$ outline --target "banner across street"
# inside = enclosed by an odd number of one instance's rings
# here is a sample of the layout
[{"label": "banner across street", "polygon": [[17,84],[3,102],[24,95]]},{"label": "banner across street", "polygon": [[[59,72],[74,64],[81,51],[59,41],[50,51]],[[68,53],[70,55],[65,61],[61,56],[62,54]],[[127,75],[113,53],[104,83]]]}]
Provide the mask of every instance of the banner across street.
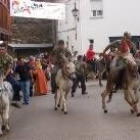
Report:
[{"label": "banner across street", "polygon": [[28,0],[10,0],[10,15],[13,16],[17,17],[34,18],[50,19],[59,20],[64,20],[65,18],[65,4],[61,3],[53,3],[43,2],[39,2]]}]

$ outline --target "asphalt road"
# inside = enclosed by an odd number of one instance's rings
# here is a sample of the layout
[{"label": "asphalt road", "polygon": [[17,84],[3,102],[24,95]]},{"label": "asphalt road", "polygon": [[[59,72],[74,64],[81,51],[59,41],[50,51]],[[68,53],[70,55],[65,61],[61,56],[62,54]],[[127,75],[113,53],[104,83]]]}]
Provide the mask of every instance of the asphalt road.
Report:
[{"label": "asphalt road", "polygon": [[[74,99],[69,96],[68,101],[68,114],[64,115],[60,110],[54,112],[54,98],[52,94],[50,94],[43,96],[35,97],[31,98],[30,105],[23,105],[21,109],[12,109],[10,117],[11,131],[0,139],[1,140],[140,140],[140,118],[138,118],[133,114],[130,113],[130,108],[128,104],[124,101],[124,97],[122,92],[117,92],[119,93],[114,94],[112,102],[108,104],[108,114],[104,114],[101,105],[101,93],[105,87],[101,88],[99,87],[97,82],[96,81],[92,82],[88,82],[87,85],[88,95],[81,95],[81,89],[78,89],[76,93]],[[140,103],[139,108],[140,110]]]}]

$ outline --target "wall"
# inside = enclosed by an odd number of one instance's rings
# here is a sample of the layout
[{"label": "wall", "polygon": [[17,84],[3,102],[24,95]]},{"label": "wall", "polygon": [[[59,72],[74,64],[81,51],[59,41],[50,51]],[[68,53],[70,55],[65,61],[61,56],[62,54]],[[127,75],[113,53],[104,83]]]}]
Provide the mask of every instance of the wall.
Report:
[{"label": "wall", "polygon": [[[13,20],[12,29],[13,33],[12,38],[12,42],[29,43],[33,43],[31,44],[38,43],[56,43],[56,27],[57,21],[44,19],[38,19],[22,18],[14,17]],[[46,2],[57,2],[54,0],[33,0],[31,1]]]},{"label": "wall", "polygon": [[13,19],[12,30],[13,31],[12,40],[19,40],[19,42],[24,43],[33,43],[31,44],[38,43],[53,43],[54,41],[54,37],[55,31],[54,24],[52,20],[38,19],[22,18],[17,18],[17,17]]},{"label": "wall", "polygon": [[10,10],[9,12],[10,9],[9,4],[9,0],[4,0],[6,1],[1,2],[3,1],[0,1],[0,40],[5,40],[6,41],[10,40],[11,32],[11,23]]},{"label": "wall", "polygon": [[[104,13],[103,18],[95,19],[91,19],[90,16],[90,1],[88,0],[81,0],[80,10],[81,12],[81,23],[83,31],[82,38],[83,42],[83,46],[82,50],[83,54],[87,49],[87,47],[89,43],[88,39],[91,38],[93,38],[95,42],[95,49],[100,52],[102,51],[105,46],[109,43],[109,39],[108,38],[112,36],[122,36],[125,31],[129,31],[132,35],[140,35],[139,29],[140,21],[140,13],[139,15],[140,9],[139,10],[140,1],[138,0],[133,1],[131,0],[108,0],[104,0],[103,3],[103,11]],[[87,8],[84,8],[84,7],[86,3]]]},{"label": "wall", "polygon": [[[80,11],[79,16],[79,22],[77,22],[77,26],[78,38],[76,41],[74,38],[75,34],[75,30],[71,31],[68,29],[70,29],[76,25],[74,21],[74,19],[71,13],[72,8],[74,7],[74,4],[72,4],[68,5],[67,12],[66,10],[68,20],[67,23],[64,21],[59,21],[58,26],[58,38],[65,39],[63,40],[67,41],[67,36],[69,36],[70,44],[71,46],[72,44],[76,45],[76,49],[78,50],[79,54],[84,54],[88,48],[89,43],[89,39],[94,39],[95,50],[100,53],[106,46],[109,42],[109,37],[111,37],[122,36],[125,31],[131,32],[130,33],[134,36],[139,36],[140,34],[139,30],[140,20],[140,7],[139,9],[140,1],[138,0],[133,1],[131,0],[103,0],[103,18],[91,18],[90,7],[90,0],[76,0],[77,6]],[[69,3],[74,3],[74,0],[69,0],[68,4]],[[66,32],[61,32],[64,31]]]},{"label": "wall", "polygon": [[74,46],[74,50],[79,50],[78,48],[78,44],[79,40],[78,42],[79,36],[78,38],[79,33],[77,36],[77,39],[76,36],[76,32],[78,32],[78,24],[74,17],[73,18],[72,11],[74,7],[74,4],[75,0],[67,0],[65,1],[66,7],[66,16],[65,20],[62,21],[58,21],[58,29],[57,33],[58,39],[62,39],[66,42],[66,46],[72,51],[72,46]]}]

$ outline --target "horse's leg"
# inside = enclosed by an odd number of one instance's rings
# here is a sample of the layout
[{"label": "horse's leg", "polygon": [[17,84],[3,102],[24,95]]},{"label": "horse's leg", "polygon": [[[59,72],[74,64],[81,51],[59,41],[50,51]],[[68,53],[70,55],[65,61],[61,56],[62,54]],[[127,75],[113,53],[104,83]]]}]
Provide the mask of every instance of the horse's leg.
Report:
[{"label": "horse's leg", "polygon": [[61,108],[63,112],[63,99],[62,101],[63,95],[63,90],[58,90],[57,94],[58,92],[57,97],[58,97],[56,103],[57,108],[60,107],[60,110]]},{"label": "horse's leg", "polygon": [[6,122],[5,115],[6,110],[4,108],[2,111],[2,131],[5,131]]},{"label": "horse's leg", "polygon": [[140,116],[140,112],[138,112],[137,104],[138,102],[138,95],[137,97],[138,91],[140,89],[138,89],[134,91],[131,89],[129,89],[130,97],[132,101],[132,105],[133,109],[137,115],[138,116]]},{"label": "horse's leg", "polygon": [[104,73],[106,70],[106,68],[102,68],[104,69],[99,70],[99,84],[101,88],[103,86],[102,82],[102,78]]},{"label": "horse's leg", "polygon": [[111,102],[113,93],[111,92],[110,91],[109,97],[107,101],[109,104]]},{"label": "horse's leg", "polygon": [[107,114],[107,111],[105,101],[105,97],[111,93],[112,89],[114,84],[111,78],[108,78],[107,81],[106,88],[102,94],[102,106],[105,114],[106,112]]},{"label": "horse's leg", "polygon": [[128,104],[132,107],[132,103],[130,99],[129,92],[129,91],[125,89],[124,92],[124,98]]},{"label": "horse's leg", "polygon": [[137,88],[134,92],[135,98],[135,102],[134,103],[136,107],[137,113],[138,118],[140,116],[140,112],[138,110],[137,105],[139,101],[138,96],[139,91],[139,87],[137,87]]},{"label": "horse's leg", "polygon": [[64,111],[64,107],[62,97],[63,99],[63,95],[61,91],[60,97],[60,101],[59,99],[60,103],[59,101],[60,107],[60,108],[63,112]]},{"label": "horse's leg", "polygon": [[61,94],[58,88],[55,94],[55,110],[59,109],[58,108],[58,106],[60,99],[60,94]]},{"label": "horse's leg", "polygon": [[[62,100],[61,104],[62,102],[61,107],[62,111],[64,111],[64,103],[62,99],[61,102]],[[64,95],[65,100],[67,100],[67,96],[69,92],[65,92],[67,93]],[[67,113],[66,111],[66,113],[64,112],[66,115]],[[63,100],[63,97],[62,98]]]},{"label": "horse's leg", "polygon": [[9,122],[9,105],[10,107],[9,103],[10,102],[8,102],[5,109],[5,129],[8,133],[10,131]]},{"label": "horse's leg", "polygon": [[101,88],[103,85],[101,81],[102,79],[103,71],[99,70],[99,75],[98,73],[99,77],[99,84]]},{"label": "horse's leg", "polygon": [[104,111],[104,113],[107,113],[107,110],[105,100],[106,96],[110,93],[107,89],[107,87],[102,94],[101,97],[102,95],[102,107]]},{"label": "horse's leg", "polygon": [[2,124],[3,124],[2,120],[2,116],[0,114],[0,135],[1,137],[3,133],[2,132]]},{"label": "horse's leg", "polygon": [[140,102],[139,101],[138,96],[139,90],[139,86],[138,88],[134,90],[135,102],[136,103]]},{"label": "horse's leg", "polygon": [[109,102],[107,103],[111,102],[113,94],[114,93],[116,93],[116,91],[114,91],[114,87],[113,85],[110,93],[109,92],[109,97],[107,102]]},{"label": "horse's leg", "polygon": [[69,113],[67,111],[66,98],[65,99],[66,94],[65,96],[66,93],[63,91],[62,95],[62,99],[64,110],[64,114],[65,114]]},{"label": "horse's leg", "polygon": [[124,97],[128,104],[132,107],[131,112],[134,113],[132,112],[137,112],[137,109],[134,104],[134,99],[131,94],[131,90],[129,88],[128,90],[124,90]]}]

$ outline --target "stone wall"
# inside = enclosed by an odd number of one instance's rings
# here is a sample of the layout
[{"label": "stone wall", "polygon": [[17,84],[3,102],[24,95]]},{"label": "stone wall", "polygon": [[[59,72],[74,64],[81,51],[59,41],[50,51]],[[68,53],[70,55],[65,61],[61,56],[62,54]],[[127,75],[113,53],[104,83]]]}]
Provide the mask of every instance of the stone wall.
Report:
[{"label": "stone wall", "polygon": [[19,18],[15,17],[17,18],[13,18],[12,29],[12,40],[16,40],[22,43],[33,43],[31,44],[38,43],[54,43],[55,41],[55,26],[54,21],[50,20],[42,19],[37,19],[23,18]]},{"label": "stone wall", "polygon": [[[57,39],[56,40],[56,35],[57,21],[42,19],[36,19],[24,18],[14,17],[12,21],[12,39],[11,37],[12,42],[30,43],[55,43]],[[34,1],[38,1],[53,2],[62,2],[65,0],[32,0]]]}]

